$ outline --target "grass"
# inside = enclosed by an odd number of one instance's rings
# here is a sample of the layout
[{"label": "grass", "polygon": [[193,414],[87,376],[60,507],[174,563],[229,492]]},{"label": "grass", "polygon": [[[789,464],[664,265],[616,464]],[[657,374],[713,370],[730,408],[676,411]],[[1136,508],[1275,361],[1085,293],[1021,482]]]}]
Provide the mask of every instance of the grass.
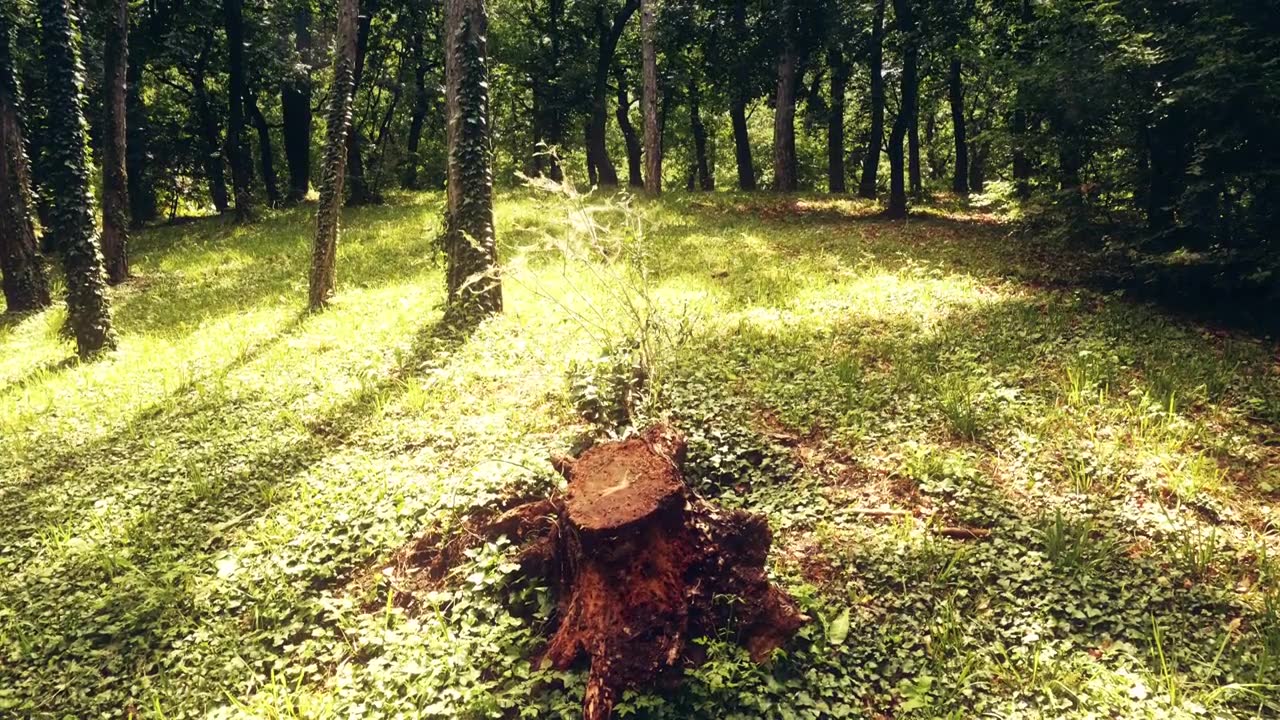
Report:
[{"label": "grass", "polygon": [[[619,711],[652,718],[845,717],[1273,717],[1280,712],[1280,617],[1276,423],[1280,418],[1280,385],[1270,341],[1188,324],[1116,295],[1077,289],[1057,274],[1070,250],[1015,241],[997,219],[948,208],[904,224],[882,222],[863,202],[761,195],[685,195],[629,205],[516,191],[499,197],[507,312],[465,337],[440,331],[442,273],[432,248],[442,198],[417,194],[346,214],[335,306],[321,315],[302,315],[311,209],[281,211],[245,228],[214,219],[139,234],[132,282],[114,292],[122,349],[103,361],[81,365],[58,334],[60,308],[0,324],[0,717],[574,717],[584,678],[534,667],[548,593],[522,580],[501,544],[478,550],[446,585],[424,594],[379,571],[396,548],[427,531],[452,533],[465,515],[513,486],[544,490],[557,482],[546,458],[589,435],[667,415],[690,436],[689,481],[721,503],[768,513],[775,531],[774,574],[816,619],[770,664],[754,666],[728,637],[706,639],[708,659],[673,694],[628,693]],[[985,540],[951,540],[938,532],[949,525],[990,529]],[[886,518],[849,511],[883,505],[910,513]]]}]

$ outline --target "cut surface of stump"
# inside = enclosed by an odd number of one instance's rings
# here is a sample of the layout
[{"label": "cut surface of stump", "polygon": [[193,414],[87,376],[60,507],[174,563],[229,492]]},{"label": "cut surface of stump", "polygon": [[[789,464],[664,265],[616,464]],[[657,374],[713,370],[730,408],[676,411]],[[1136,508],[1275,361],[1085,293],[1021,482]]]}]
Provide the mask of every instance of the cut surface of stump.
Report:
[{"label": "cut surface of stump", "polygon": [[730,626],[730,606],[720,601],[731,595],[735,630],[754,658],[761,661],[788,640],[805,620],[791,599],[768,582],[765,567],[772,534],[764,517],[740,511],[720,511],[687,491],[680,469],[685,447],[683,439],[669,427],[660,425],[637,437],[594,446],[577,459],[556,461],[569,482],[561,513],[564,529],[557,534],[560,597],[558,627],[543,655],[552,666],[565,670],[584,655],[592,663],[583,705],[586,720],[609,718],[618,694],[626,689],[678,678],[681,669],[693,660],[691,640]]}]

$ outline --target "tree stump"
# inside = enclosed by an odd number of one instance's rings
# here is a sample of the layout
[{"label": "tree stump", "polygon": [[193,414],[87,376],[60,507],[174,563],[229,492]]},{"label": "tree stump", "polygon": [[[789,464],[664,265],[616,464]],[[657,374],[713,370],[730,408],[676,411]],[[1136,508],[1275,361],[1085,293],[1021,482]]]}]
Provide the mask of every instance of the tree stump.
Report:
[{"label": "tree stump", "polygon": [[[591,664],[584,704],[584,720],[606,720],[621,690],[676,678],[685,664],[696,661],[690,641],[731,626],[756,661],[763,661],[807,620],[789,597],[769,583],[764,567],[772,536],[765,517],[741,511],[721,511],[689,492],[679,469],[685,453],[685,441],[668,426],[656,426],[638,437],[594,446],[577,459],[558,459],[556,465],[569,481],[566,498],[554,506],[560,523],[543,523],[542,540],[527,546],[523,556],[527,568],[554,568],[560,591],[559,624],[544,653],[544,661],[564,670],[585,655]],[[510,531],[513,519],[531,515],[518,507],[493,524]]]}]

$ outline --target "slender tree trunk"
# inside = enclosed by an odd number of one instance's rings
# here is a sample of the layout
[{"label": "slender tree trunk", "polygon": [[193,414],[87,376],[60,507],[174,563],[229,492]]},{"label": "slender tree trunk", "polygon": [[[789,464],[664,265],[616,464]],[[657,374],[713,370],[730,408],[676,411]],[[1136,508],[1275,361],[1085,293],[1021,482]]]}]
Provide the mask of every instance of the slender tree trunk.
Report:
[{"label": "slender tree trunk", "polygon": [[917,79],[918,52],[914,36],[916,27],[911,0],[893,0],[898,27],[904,39],[900,107],[890,136],[889,149],[891,172],[890,201],[885,213],[887,217],[895,219],[905,218],[908,212],[904,163],[904,143],[913,123],[916,113],[918,84]]},{"label": "slender tree trunk", "polygon": [[645,190],[651,194],[661,193],[662,175],[662,141],[658,113],[659,105],[657,71],[655,0],[640,0],[642,40],[643,70],[643,96],[642,100],[644,125],[645,163],[646,167]]},{"label": "slender tree trunk", "polygon": [[[130,48],[126,70],[126,171],[129,208],[128,214],[132,227],[139,227],[157,217],[158,209],[155,184],[149,169],[149,112],[141,86],[147,57],[136,44]],[[154,29],[159,21],[154,10],[149,10],[148,26]]]},{"label": "slender tree trunk", "polygon": [[[746,59],[738,58],[734,70],[734,86],[730,92],[730,114],[735,146],[735,155],[739,190],[752,191],[758,189],[747,122],[747,107],[750,101],[748,86],[749,86],[750,67]],[[746,0],[735,0],[732,18],[734,37],[740,41],[748,36]]]},{"label": "slender tree trunk", "polygon": [[911,193],[918,196],[923,192],[920,149],[919,122],[918,89],[917,90],[917,101],[914,115],[910,120],[908,140],[908,168]]},{"label": "slender tree trunk", "polygon": [[970,143],[971,157],[969,164],[968,187],[971,192],[980,193],[984,190],[985,182],[985,171],[987,159],[989,155],[989,147],[986,143],[976,142]]},{"label": "slender tree trunk", "polygon": [[283,142],[286,161],[289,172],[289,186],[287,198],[290,203],[297,203],[305,198],[310,188],[311,139],[312,131],[312,61],[311,12],[308,4],[300,3],[293,17],[294,43],[296,56],[294,65],[281,86],[281,102],[283,122]]},{"label": "slender tree trunk", "polygon": [[47,181],[53,198],[47,232],[56,240],[56,246],[63,260],[67,286],[68,326],[76,341],[78,354],[85,359],[115,348],[117,341],[112,326],[105,274],[96,229],[90,188],[86,130],[80,84],[84,71],[78,53],[67,0],[40,0],[41,42],[47,90],[47,121],[50,160]]},{"label": "slender tree trunk", "polygon": [[828,128],[828,188],[831,193],[846,193],[844,132],[845,110],[845,98],[849,73],[849,68],[840,49],[833,47],[828,50],[831,76]]},{"label": "slender tree trunk", "polygon": [[5,298],[6,313],[18,313],[43,309],[51,304],[49,284],[42,259],[39,254],[33,219],[33,201],[30,182],[30,169],[19,112],[22,102],[11,53],[9,28],[0,28],[0,285]]},{"label": "slender tree trunk", "polygon": [[220,138],[221,134],[210,101],[205,76],[205,67],[210,47],[206,44],[196,71],[192,77],[195,109],[199,120],[204,153],[205,173],[209,186],[211,199],[218,213],[226,213],[231,205],[226,182],[222,144]]},{"label": "slender tree trunk", "polygon": [[701,116],[699,104],[699,95],[696,80],[691,80],[689,84],[689,104],[691,124],[691,132],[694,138],[695,150],[695,174],[698,187],[704,191],[714,190],[714,180],[708,159],[707,144],[707,132]]},{"label": "slender tree trunk", "polygon": [[871,118],[871,127],[859,185],[859,196],[873,200],[877,194],[877,178],[883,142],[885,105],[885,93],[883,73],[883,52],[885,0],[876,0],[869,54]]},{"label": "slender tree trunk", "polygon": [[606,134],[608,76],[618,43],[626,24],[639,7],[639,0],[628,0],[613,18],[611,23],[606,22],[603,4],[596,8],[596,21],[599,43],[592,93],[592,108],[587,127],[587,144],[588,164],[596,169],[600,185],[610,187],[618,185],[617,171],[607,153]]},{"label": "slender tree trunk", "polygon": [[107,25],[103,59],[105,71],[104,78],[105,114],[103,128],[103,201],[102,248],[107,279],[110,284],[118,284],[129,277],[128,249],[129,209],[127,162],[127,127],[126,110],[129,20],[127,0],[113,0]]},{"label": "slender tree trunk", "polygon": [[[1031,196],[1031,165],[1027,151],[1029,140],[1029,125],[1027,115],[1028,95],[1024,82],[1019,82],[1014,97],[1015,107],[1012,120],[1012,172],[1015,188],[1015,195],[1023,200]],[[1023,36],[1018,40],[1016,54],[1017,64],[1025,71],[1030,63],[1030,45],[1029,38],[1034,17],[1032,0],[1021,0],[1021,31]]]},{"label": "slender tree trunk", "polygon": [[315,237],[309,287],[309,308],[314,311],[324,308],[332,295],[335,283],[336,247],[339,231],[347,150],[346,137],[351,124],[351,108],[354,89],[354,70],[356,63],[356,47],[358,0],[343,0],[339,3],[334,54],[334,80],[329,103],[327,134],[320,184]]},{"label": "slender tree trunk", "polygon": [[418,154],[425,120],[430,102],[430,96],[427,89],[426,76],[428,69],[423,46],[424,40],[421,30],[414,32],[411,38],[410,50],[415,63],[414,70],[414,102],[407,139],[407,156],[403,176],[403,185],[409,189],[419,189],[418,175],[421,159]]},{"label": "slender tree trunk", "polygon": [[261,172],[268,203],[272,207],[278,207],[282,204],[274,162],[274,154],[269,125],[257,102],[257,95],[255,91],[250,91],[246,98],[246,103],[252,123],[258,137],[258,142]]},{"label": "slender tree trunk", "polygon": [[643,188],[644,184],[643,175],[643,156],[641,142],[631,122],[630,115],[630,109],[631,101],[629,97],[625,72],[620,64],[615,64],[614,72],[617,84],[617,102],[615,113],[619,127],[623,135],[627,151],[629,176],[629,186]]},{"label": "slender tree trunk", "polygon": [[353,92],[352,90],[353,120],[347,136],[346,182],[348,195],[346,202],[347,206],[356,206],[381,203],[381,197],[370,187],[365,174],[362,150],[363,139],[361,135],[359,124],[355,122],[354,104],[362,85],[371,31],[372,18],[377,11],[376,2],[368,2],[359,21]]},{"label": "slender tree trunk", "polygon": [[470,324],[502,310],[502,289],[499,275],[493,211],[492,143],[490,125],[487,42],[487,14],[483,0],[446,0],[445,39],[448,172],[444,246],[447,262],[446,276],[447,302],[446,315],[453,323]]},{"label": "slender tree trunk", "polygon": [[791,0],[784,0],[781,11],[784,25],[782,45],[777,64],[777,89],[775,99],[775,114],[773,146],[774,190],[781,192],[794,192],[797,188],[797,168],[794,123],[799,62],[795,47],[794,10]]},{"label": "slender tree trunk", "polygon": [[229,104],[227,140],[232,171],[236,220],[242,223],[253,218],[251,186],[252,167],[245,135],[245,116],[246,72],[244,54],[244,29],[242,0],[223,0],[224,17],[228,46],[228,78]]},{"label": "slender tree trunk", "polygon": [[955,149],[955,163],[952,190],[958,195],[966,195],[969,190],[969,155],[967,143],[963,93],[962,61],[957,57],[951,61],[949,76],[949,99],[952,118]]}]

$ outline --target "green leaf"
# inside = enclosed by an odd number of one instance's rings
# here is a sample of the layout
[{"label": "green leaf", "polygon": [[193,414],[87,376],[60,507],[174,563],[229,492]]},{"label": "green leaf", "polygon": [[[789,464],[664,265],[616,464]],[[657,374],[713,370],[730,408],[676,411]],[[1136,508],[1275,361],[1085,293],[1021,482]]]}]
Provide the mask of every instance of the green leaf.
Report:
[{"label": "green leaf", "polygon": [[826,628],[826,636],[829,643],[833,645],[842,645],[845,641],[848,635],[850,627],[850,613],[848,608],[844,608],[841,612]]}]

